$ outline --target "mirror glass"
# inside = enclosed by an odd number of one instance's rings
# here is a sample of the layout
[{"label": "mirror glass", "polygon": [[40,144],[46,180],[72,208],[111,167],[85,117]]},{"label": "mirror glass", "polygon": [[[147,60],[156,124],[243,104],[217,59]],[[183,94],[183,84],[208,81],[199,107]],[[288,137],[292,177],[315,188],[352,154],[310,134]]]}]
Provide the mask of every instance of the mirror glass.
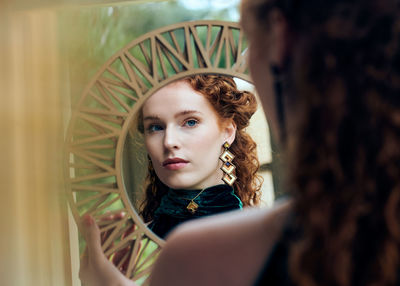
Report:
[{"label": "mirror glass", "polygon": [[[140,213],[141,206],[145,198],[145,179],[148,172],[148,165],[149,159],[144,142],[144,135],[137,131],[137,122],[131,122],[130,134],[126,138],[122,158],[122,169],[123,179],[127,193],[132,205],[137,213]],[[257,153],[260,164],[260,168],[258,173],[264,180],[261,191],[261,203],[256,207],[263,207],[272,205],[274,198],[274,192],[271,168],[272,157],[271,150],[270,137],[267,123],[260,102],[257,110],[250,120],[250,125],[246,128],[246,132],[253,138],[257,145]],[[233,78],[239,90],[249,91],[255,94],[258,99],[253,85],[245,81],[238,78]],[[136,114],[135,118],[138,118]]]}]

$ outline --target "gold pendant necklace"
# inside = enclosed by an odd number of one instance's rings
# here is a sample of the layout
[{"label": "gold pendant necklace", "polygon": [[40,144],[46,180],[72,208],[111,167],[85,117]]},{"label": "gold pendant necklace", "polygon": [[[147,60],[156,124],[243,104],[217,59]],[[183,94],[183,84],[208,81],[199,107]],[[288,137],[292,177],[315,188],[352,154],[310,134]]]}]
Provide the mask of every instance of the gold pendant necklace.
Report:
[{"label": "gold pendant necklace", "polygon": [[191,199],[189,203],[186,208],[188,208],[186,209],[192,213],[190,214],[194,214],[197,210],[199,206],[196,202],[193,201],[206,189],[202,189],[193,199]]}]

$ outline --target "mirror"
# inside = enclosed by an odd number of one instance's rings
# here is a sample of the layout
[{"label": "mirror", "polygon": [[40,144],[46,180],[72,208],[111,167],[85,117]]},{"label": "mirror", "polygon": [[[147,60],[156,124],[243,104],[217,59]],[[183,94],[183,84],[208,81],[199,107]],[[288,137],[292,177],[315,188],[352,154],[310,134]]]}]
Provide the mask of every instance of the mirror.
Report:
[{"label": "mirror", "polygon": [[[80,217],[86,213],[91,214],[98,222],[102,233],[109,233],[102,246],[105,253],[111,260],[117,252],[124,249],[124,255],[117,264],[118,268],[129,278],[143,285],[147,284],[152,264],[165,243],[150,230],[139,216],[125,190],[126,178],[122,173],[127,164],[123,159],[132,122],[141,105],[156,91],[172,82],[194,74],[221,74],[250,82],[246,60],[246,41],[237,23],[218,21],[196,21],[175,24],[155,30],[136,39],[123,48],[108,60],[92,79],[87,86],[73,111],[66,135],[65,174],[68,189],[67,193],[72,213],[79,226]],[[126,214],[121,220],[111,221],[104,219],[111,214],[121,212]]]},{"label": "mirror", "polygon": [[[137,123],[133,122],[130,128],[131,131],[127,137],[124,147],[122,158],[122,166],[123,179],[128,197],[137,213],[140,213],[141,206],[146,196],[144,187],[145,185],[145,178],[148,173],[148,165],[149,159],[147,151],[145,147],[144,136],[137,128]],[[258,104],[258,109],[250,121],[250,125],[246,129],[246,133],[250,135],[257,144],[257,152],[260,165],[265,167],[259,170],[258,175],[262,176],[265,183],[262,185],[261,194],[261,202],[256,206],[267,206],[272,204],[274,199],[274,194],[270,174],[265,166],[269,166],[272,160],[269,134],[266,120],[260,104]],[[239,90],[245,90],[254,93],[254,86],[248,82],[235,78],[234,80]],[[158,103],[163,105],[163,102]]]}]

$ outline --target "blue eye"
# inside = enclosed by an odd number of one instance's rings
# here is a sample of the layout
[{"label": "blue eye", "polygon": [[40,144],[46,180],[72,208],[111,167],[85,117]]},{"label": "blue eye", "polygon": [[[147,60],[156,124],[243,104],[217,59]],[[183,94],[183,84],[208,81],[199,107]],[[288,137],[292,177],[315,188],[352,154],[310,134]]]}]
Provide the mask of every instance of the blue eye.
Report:
[{"label": "blue eye", "polygon": [[191,120],[187,120],[185,123],[185,125],[187,125],[189,127],[193,127],[198,124],[198,121],[194,119],[189,119]]},{"label": "blue eye", "polygon": [[151,125],[147,128],[148,133],[149,132],[154,132],[163,130],[163,129],[161,125],[153,124]]}]

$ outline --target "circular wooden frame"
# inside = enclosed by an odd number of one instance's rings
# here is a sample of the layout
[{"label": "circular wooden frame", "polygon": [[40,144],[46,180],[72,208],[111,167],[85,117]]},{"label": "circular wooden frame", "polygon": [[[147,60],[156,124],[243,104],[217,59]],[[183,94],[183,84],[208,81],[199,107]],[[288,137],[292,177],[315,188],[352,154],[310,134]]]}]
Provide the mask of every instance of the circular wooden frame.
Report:
[{"label": "circular wooden frame", "polygon": [[[240,28],[237,23],[218,21],[196,21],[176,24],[156,30],[139,37],[123,48],[106,62],[87,86],[73,112],[68,128],[66,139],[66,176],[68,184],[67,193],[73,215],[79,227],[80,216],[88,213],[95,217],[102,233],[107,232],[107,237],[102,246],[105,254],[111,258],[117,253],[123,256],[117,266],[131,279],[147,285],[152,264],[165,242],[147,228],[134,209],[125,190],[122,173],[122,154],[126,137],[135,114],[146,99],[158,89],[173,81],[193,74],[204,73],[221,74],[240,78],[250,82],[246,60],[246,41]],[[125,216],[117,221],[106,219],[110,214],[124,212]]]}]

